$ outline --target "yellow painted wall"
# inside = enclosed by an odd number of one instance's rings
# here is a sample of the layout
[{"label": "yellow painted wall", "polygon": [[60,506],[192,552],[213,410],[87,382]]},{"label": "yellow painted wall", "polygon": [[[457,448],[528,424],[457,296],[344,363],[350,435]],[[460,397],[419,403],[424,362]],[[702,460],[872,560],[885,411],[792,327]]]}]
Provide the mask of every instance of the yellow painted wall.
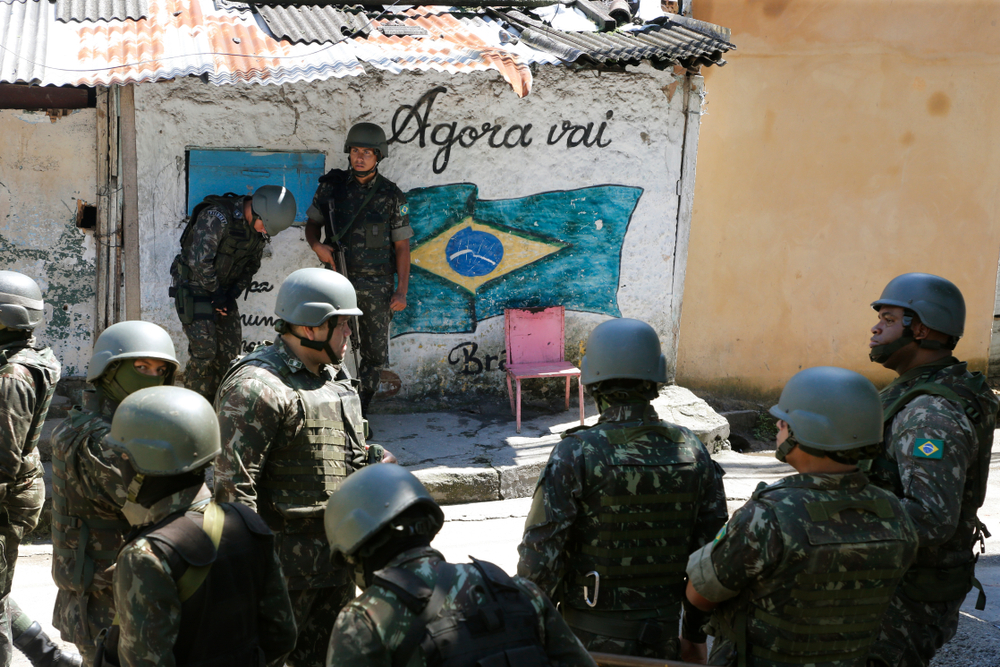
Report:
[{"label": "yellow painted wall", "polygon": [[955,353],[976,368],[985,370],[993,314],[1000,236],[1000,16],[1000,2],[888,0],[694,0],[694,17],[729,27],[739,50],[728,54],[726,68],[706,68],[707,115],[702,118],[697,179],[678,352],[678,384],[751,397],[773,396],[799,368],[833,364],[863,372],[881,386],[895,376],[867,360],[867,343],[875,316],[869,305],[893,276],[911,270],[945,275],[964,291],[968,312],[966,332]]}]

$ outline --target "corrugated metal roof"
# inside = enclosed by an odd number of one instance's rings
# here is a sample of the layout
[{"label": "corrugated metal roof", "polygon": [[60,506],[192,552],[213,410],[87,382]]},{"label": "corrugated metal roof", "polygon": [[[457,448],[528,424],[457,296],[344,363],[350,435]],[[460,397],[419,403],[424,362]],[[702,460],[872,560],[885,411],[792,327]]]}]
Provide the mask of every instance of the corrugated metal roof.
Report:
[{"label": "corrugated metal roof", "polygon": [[0,0],[0,81],[11,82],[41,83],[44,79],[44,68],[39,64],[45,62],[49,28],[51,21],[48,15],[53,12],[49,3],[30,0]]},{"label": "corrugated metal roof", "polygon": [[[248,11],[246,4],[230,0],[147,0],[147,17],[138,19],[63,22],[55,19],[55,8],[49,0],[0,0],[0,82],[30,82],[45,85],[110,85],[198,75],[213,83],[281,83],[364,74],[363,62],[385,71],[434,70],[455,73],[495,69],[521,97],[529,93],[532,83],[531,65],[568,63],[618,66],[648,60],[654,63],[723,64],[722,55],[733,47],[724,29],[690,20],[661,19],[633,30],[610,33],[559,31],[519,12],[471,11],[459,12],[441,7],[413,7],[400,13],[366,11],[359,7],[255,7],[259,13]],[[382,34],[380,26],[419,27],[421,35]],[[113,0],[123,7],[138,0]],[[364,28],[353,40],[345,38]]]},{"label": "corrugated metal roof", "polygon": [[64,22],[75,21],[100,21],[132,19],[136,20],[146,17],[148,13],[148,0],[52,0],[55,6],[55,13],[56,19]]}]

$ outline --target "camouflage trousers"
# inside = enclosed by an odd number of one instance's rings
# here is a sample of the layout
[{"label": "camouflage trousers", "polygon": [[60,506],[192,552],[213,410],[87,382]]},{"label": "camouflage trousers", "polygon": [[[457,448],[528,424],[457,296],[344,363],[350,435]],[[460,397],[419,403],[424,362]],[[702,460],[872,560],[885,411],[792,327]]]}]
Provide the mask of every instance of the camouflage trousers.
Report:
[{"label": "camouflage trousers", "polygon": [[40,473],[38,477],[16,486],[9,486],[2,507],[4,511],[0,513],[0,543],[2,547],[3,561],[0,576],[0,667],[10,667],[13,651],[11,624],[11,615],[8,609],[8,600],[13,579],[19,546],[24,536],[37,525],[45,496],[44,482]]},{"label": "camouflage trousers", "polygon": [[195,320],[189,324],[182,325],[189,342],[189,360],[185,370],[185,386],[205,397],[210,403],[214,403],[216,390],[234,358],[240,354],[242,343],[242,329],[238,307],[235,302],[228,308],[228,315],[216,314],[214,319]]},{"label": "camouflage trousers", "polygon": [[945,602],[917,602],[898,589],[883,617],[879,635],[869,657],[883,662],[891,667],[925,667],[937,651],[956,634],[959,620],[959,611],[965,597]]},{"label": "camouflage trousers", "polygon": [[101,630],[112,625],[115,615],[115,608],[112,588],[108,587],[82,595],[74,591],[58,590],[53,614],[52,625],[58,629],[63,640],[74,643],[83,659],[83,667],[92,667],[96,654],[95,641]]},{"label": "camouflage trousers", "polygon": [[353,582],[337,586],[289,591],[290,598],[298,631],[295,648],[286,660],[286,667],[313,667],[326,664],[327,652],[333,627],[340,612],[356,595],[356,588]]},{"label": "camouflage trousers", "polygon": [[388,364],[389,328],[392,317],[392,312],[389,307],[389,301],[395,290],[395,275],[379,277],[350,278],[357,294],[358,306],[364,314],[358,318],[359,351],[361,358],[358,375],[361,385],[359,393],[363,410],[366,414],[368,406],[378,390],[382,368]]}]

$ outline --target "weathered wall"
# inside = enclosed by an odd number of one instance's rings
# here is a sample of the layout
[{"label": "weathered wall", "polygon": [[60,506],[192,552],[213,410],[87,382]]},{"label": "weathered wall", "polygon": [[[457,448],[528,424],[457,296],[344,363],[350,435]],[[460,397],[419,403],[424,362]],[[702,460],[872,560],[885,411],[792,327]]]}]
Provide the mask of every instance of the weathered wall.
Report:
[{"label": "weathered wall", "polygon": [[1000,4],[984,1],[941,3],[920,1],[828,2],[817,0],[697,0],[694,17],[730,27],[739,50],[728,54],[729,67],[705,70],[708,101],[703,127],[678,358],[678,381],[684,385],[752,395],[773,394],[800,368],[823,364],[846,366],[885,383],[892,375],[867,360],[867,342],[876,317],[868,305],[892,276],[912,270],[946,275],[963,290],[969,311],[966,333],[956,353],[981,370],[988,354],[1000,243],[997,186],[1000,181],[1000,46],[993,37],[1000,18]]},{"label": "weathered wall", "polygon": [[[519,100],[503,81],[489,74],[451,76],[437,73],[369,77],[273,87],[210,87],[195,79],[139,85],[136,93],[139,181],[144,316],[168,328],[186,359],[186,344],[167,292],[170,267],[184,222],[186,147],[259,147],[266,150],[310,149],[326,151],[328,169],[347,164],[341,149],[347,128],[356,121],[373,121],[398,134],[381,171],[410,194],[413,265],[408,309],[393,322],[389,367],[400,377],[401,397],[475,390],[498,392],[502,386],[503,307],[563,304],[567,307],[567,356],[578,360],[581,341],[597,323],[613,315],[647,319],[660,331],[672,368],[682,279],[687,227],[677,225],[685,92],[673,75],[646,68],[630,74],[569,73],[565,68],[542,67],[536,72],[532,95]],[[274,337],[268,323],[280,279],[296,268],[319,265],[298,228],[275,237],[257,278],[259,291],[240,300],[246,342]],[[486,250],[465,265],[443,257],[449,240],[455,246],[484,240]]]},{"label": "weathered wall", "polygon": [[34,278],[42,287],[46,303],[46,324],[36,331],[37,338],[51,346],[62,363],[64,377],[84,375],[91,350],[91,331],[94,308],[94,235],[76,228],[78,201],[96,205],[96,109],[80,109],[52,121],[45,112],[0,110],[0,268],[18,271]]}]

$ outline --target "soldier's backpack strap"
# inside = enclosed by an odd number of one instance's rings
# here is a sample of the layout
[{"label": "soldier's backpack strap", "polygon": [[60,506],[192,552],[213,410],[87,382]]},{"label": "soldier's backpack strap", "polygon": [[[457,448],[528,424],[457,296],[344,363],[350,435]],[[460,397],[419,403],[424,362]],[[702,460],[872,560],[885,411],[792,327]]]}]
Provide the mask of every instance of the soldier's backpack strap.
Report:
[{"label": "soldier's backpack strap", "polygon": [[456,577],[456,568],[443,560],[439,566],[439,575],[432,589],[414,574],[401,568],[387,568],[376,572],[372,582],[397,594],[402,602],[417,616],[394,653],[392,661],[393,667],[405,667],[424,636],[427,626],[438,614]]},{"label": "soldier's backpack strap", "polygon": [[203,583],[216,557],[225,519],[224,510],[214,502],[210,502],[206,508],[202,528],[183,515],[148,534],[147,539],[167,546],[187,564],[187,568],[177,582],[180,599],[182,603],[191,597]]}]

